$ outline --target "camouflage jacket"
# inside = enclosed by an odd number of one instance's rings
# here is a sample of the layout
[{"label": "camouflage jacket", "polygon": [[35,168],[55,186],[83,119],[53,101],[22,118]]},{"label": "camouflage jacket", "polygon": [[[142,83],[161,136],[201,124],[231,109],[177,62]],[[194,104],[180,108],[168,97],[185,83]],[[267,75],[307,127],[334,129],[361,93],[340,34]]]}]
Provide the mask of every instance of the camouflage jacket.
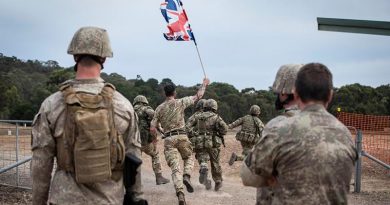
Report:
[{"label": "camouflage jacket", "polygon": [[[189,133],[198,133],[194,135],[201,134],[205,134],[209,133],[209,135],[215,135],[222,136],[226,134],[227,132],[228,127],[227,125],[219,115],[213,112],[207,111],[209,112],[202,112],[196,115],[193,115],[193,118],[189,118],[189,119],[186,125],[186,131]],[[200,129],[199,121],[201,120],[205,121],[204,122],[204,127]]]},{"label": "camouflage jacket", "polygon": [[164,129],[164,132],[169,132],[173,130],[183,129],[184,131],[185,125],[184,115],[185,116],[184,110],[188,107],[194,104],[194,101],[192,96],[188,96],[190,97],[186,97],[179,99],[173,99],[167,100],[161,104],[156,108],[156,111],[153,119],[151,123],[151,125],[157,128],[160,122],[162,128]]},{"label": "camouflage jacket", "polygon": [[[121,177],[119,181],[110,180],[101,183],[87,184],[78,184],[75,179],[73,173],[69,173],[62,170],[56,170],[52,179],[52,172],[54,161],[56,157],[56,139],[63,136],[65,124],[65,111],[66,105],[62,94],[60,91],[53,94],[44,100],[38,113],[33,120],[32,131],[32,164],[33,204],[38,205],[50,203],[57,204],[122,204],[124,193],[124,185]],[[133,153],[140,157],[140,138],[137,123],[137,117],[130,102],[118,92],[115,91],[113,98],[114,112],[114,123],[118,132],[124,137],[126,152]],[[100,93],[104,85],[104,81],[100,78],[96,79],[78,80],[69,81],[66,83],[72,83],[75,90],[96,94]],[[140,181],[135,182],[140,184]]]},{"label": "camouflage jacket", "polygon": [[249,115],[247,115],[238,119],[232,123],[227,126],[231,129],[241,125],[241,131],[244,131],[250,133],[256,133],[256,126],[258,127],[260,131],[262,131],[264,127],[264,125],[261,120],[257,117]]},{"label": "camouflage jacket", "polygon": [[282,125],[277,129],[266,131],[265,135],[256,145],[252,153],[248,155],[244,164],[249,167],[250,171],[257,176],[261,177],[257,186],[266,186],[265,179],[269,179],[275,177],[277,181],[277,185],[273,187],[274,195],[272,204],[347,204],[347,195],[354,165],[357,155],[351,135],[348,129],[325,109],[322,105],[314,104],[307,107],[295,116],[284,120]]},{"label": "camouflage jacket", "polygon": [[138,123],[141,138],[142,146],[146,145],[150,143],[154,140],[155,137],[152,136],[150,132],[150,124],[154,116],[154,111],[150,106],[140,105],[142,104],[138,104],[134,106],[134,109],[137,114],[139,120]]}]

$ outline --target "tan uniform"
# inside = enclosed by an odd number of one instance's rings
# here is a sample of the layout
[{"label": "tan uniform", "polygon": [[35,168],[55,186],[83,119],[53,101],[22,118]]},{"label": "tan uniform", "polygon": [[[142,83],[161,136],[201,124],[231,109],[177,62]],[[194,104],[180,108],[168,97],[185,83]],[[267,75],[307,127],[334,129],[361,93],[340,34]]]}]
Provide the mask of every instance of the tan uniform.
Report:
[{"label": "tan uniform", "polygon": [[246,159],[243,169],[249,166],[250,173],[246,172],[240,176],[245,184],[252,183],[250,179],[254,177],[258,179],[251,186],[267,186],[266,180],[275,177],[278,184],[273,187],[274,195],[272,199],[272,204],[347,204],[347,195],[349,191],[350,183],[355,162],[357,155],[349,130],[325,109],[322,105],[314,104],[307,107],[295,116],[284,120],[282,125],[277,129],[266,133],[256,145],[253,151]]},{"label": "tan uniform", "polygon": [[241,156],[237,156],[237,161],[242,161],[247,155],[259,139],[261,135],[261,133],[264,127],[264,125],[261,120],[257,117],[249,115],[240,118],[228,125],[230,129],[234,128],[238,126],[241,126],[241,130],[236,134],[236,138],[241,144],[243,150]]},{"label": "tan uniform", "polygon": [[[276,117],[271,120],[266,124],[262,135],[265,136],[270,132],[276,132],[283,124],[284,120],[285,120],[298,114],[299,110],[297,106],[293,106],[292,108],[286,109],[284,113],[283,114]],[[257,188],[257,190],[256,205],[271,205],[272,203],[272,198],[273,194],[272,189],[271,187],[259,187],[261,188]]]},{"label": "tan uniform", "polygon": [[[167,162],[172,171],[172,178],[175,188],[176,192],[183,192],[184,188],[183,179],[183,175],[190,175],[193,168],[194,162],[192,156],[192,149],[190,141],[185,133],[185,129],[184,110],[188,107],[194,104],[193,97],[183,97],[185,98],[167,100],[157,107],[154,117],[151,123],[152,126],[157,127],[160,123],[165,132],[164,147],[164,154]],[[184,170],[182,175],[180,165],[180,158],[184,160]]]},{"label": "tan uniform", "polygon": [[[65,110],[66,106],[63,96],[61,92],[57,92],[46,98],[42,104],[38,114],[34,117],[32,132],[32,150],[33,154],[32,163],[33,201],[33,205],[47,204],[47,202],[54,204],[70,204],[75,205],[80,204],[122,204],[124,195],[123,175],[121,170],[115,174],[120,177],[117,181],[112,179],[104,182],[96,183],[81,184],[77,183],[74,174],[57,168],[52,179],[51,175],[54,161],[56,157],[56,143],[57,139],[63,136],[65,125]],[[114,123],[117,130],[123,137],[127,153],[132,153],[139,157],[141,153],[140,148],[141,147],[136,115],[130,102],[118,92],[115,91],[113,98],[114,114]],[[77,80],[71,80],[73,87],[76,91],[82,91],[95,94],[100,93],[104,85],[104,81],[100,77],[99,79]],[[139,167],[136,183],[133,187],[132,191],[134,195],[141,195],[141,171]]]}]

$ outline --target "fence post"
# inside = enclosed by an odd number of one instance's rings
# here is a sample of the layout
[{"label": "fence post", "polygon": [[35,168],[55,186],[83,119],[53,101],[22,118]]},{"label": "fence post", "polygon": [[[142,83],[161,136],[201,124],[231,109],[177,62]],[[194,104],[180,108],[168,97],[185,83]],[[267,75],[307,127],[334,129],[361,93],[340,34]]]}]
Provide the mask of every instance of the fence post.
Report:
[{"label": "fence post", "polygon": [[[19,159],[19,130],[18,123],[16,123],[16,163],[18,163]],[[16,169],[16,186],[19,187],[19,170],[17,166]]]},{"label": "fence post", "polygon": [[355,169],[355,181],[354,192],[356,193],[360,193],[361,189],[361,183],[362,165],[362,131],[360,130],[358,130],[356,138],[356,146],[358,158],[356,162]]}]

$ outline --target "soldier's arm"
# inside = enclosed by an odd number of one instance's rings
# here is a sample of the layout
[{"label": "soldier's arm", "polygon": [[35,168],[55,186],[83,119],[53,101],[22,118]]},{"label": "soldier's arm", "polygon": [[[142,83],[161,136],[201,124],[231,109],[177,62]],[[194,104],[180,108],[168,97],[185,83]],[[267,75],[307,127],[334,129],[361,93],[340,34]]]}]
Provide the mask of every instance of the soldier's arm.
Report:
[{"label": "soldier's arm", "polygon": [[202,98],[205,92],[207,86],[210,82],[211,81],[207,78],[205,78],[204,77],[203,82],[201,86],[198,90],[196,94],[197,95],[192,96],[193,101],[196,101]]},{"label": "soldier's arm", "polygon": [[55,142],[54,138],[51,133],[47,116],[43,109],[44,105],[42,105],[40,112],[36,116],[33,122],[32,129],[32,160],[31,164],[32,186],[32,190],[33,204],[47,204],[50,186],[52,169],[53,169],[53,164],[55,153]]},{"label": "soldier's arm", "polygon": [[220,119],[218,123],[219,132],[221,135],[225,135],[226,134],[228,129],[228,125],[224,122],[222,118],[218,118]]},{"label": "soldier's arm", "polygon": [[145,112],[147,115],[149,119],[153,119],[155,112],[151,107],[147,107],[147,110],[146,108]]},{"label": "soldier's arm", "polygon": [[278,145],[278,141],[280,137],[276,136],[276,133],[270,132],[259,141],[248,155],[245,160],[241,168],[241,173],[240,175],[242,179],[244,185],[249,186],[258,187],[269,186],[275,183],[275,177],[273,176],[274,154],[277,150],[275,149]]},{"label": "soldier's arm", "polygon": [[238,119],[232,123],[227,126],[229,127],[227,128],[232,129],[238,126],[242,125],[243,121],[243,118],[240,118]]},{"label": "soldier's arm", "polygon": [[160,125],[160,123],[158,117],[158,109],[157,107],[155,114],[154,112],[154,116],[151,122],[150,128],[150,132],[153,136],[157,136],[158,131],[157,129]]},{"label": "soldier's arm", "polygon": [[196,122],[195,114],[194,116],[193,114],[190,118],[189,117],[185,126],[186,131],[191,134],[194,126]]}]

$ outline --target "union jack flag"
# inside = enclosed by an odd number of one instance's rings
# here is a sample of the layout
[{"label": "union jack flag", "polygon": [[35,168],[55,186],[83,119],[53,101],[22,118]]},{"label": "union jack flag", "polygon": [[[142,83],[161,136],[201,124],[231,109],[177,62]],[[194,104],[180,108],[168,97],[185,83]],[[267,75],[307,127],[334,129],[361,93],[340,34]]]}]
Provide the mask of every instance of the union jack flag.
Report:
[{"label": "union jack flag", "polygon": [[160,9],[163,16],[168,24],[167,26],[169,31],[168,33],[164,33],[164,36],[167,40],[172,41],[188,41],[193,40],[196,45],[195,37],[188,22],[188,18],[185,11],[182,6],[183,6],[182,2],[179,0],[166,0],[160,5]]}]

